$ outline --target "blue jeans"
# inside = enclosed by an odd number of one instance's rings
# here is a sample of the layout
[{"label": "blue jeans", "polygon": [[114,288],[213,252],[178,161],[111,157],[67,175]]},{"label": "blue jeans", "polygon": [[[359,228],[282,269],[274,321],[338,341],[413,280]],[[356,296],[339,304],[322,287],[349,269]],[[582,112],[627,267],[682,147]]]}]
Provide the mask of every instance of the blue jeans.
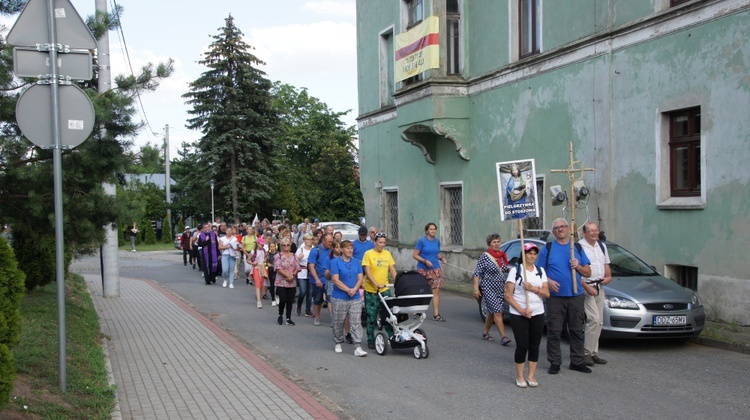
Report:
[{"label": "blue jeans", "polygon": [[297,283],[300,291],[297,298],[297,306],[300,307],[304,299],[305,301],[305,309],[306,313],[311,311],[312,291],[308,279],[298,279]]},{"label": "blue jeans", "polygon": [[222,254],[222,276],[224,280],[228,280],[230,285],[233,284],[234,278],[234,268],[236,260],[236,257],[232,256],[228,254]]}]

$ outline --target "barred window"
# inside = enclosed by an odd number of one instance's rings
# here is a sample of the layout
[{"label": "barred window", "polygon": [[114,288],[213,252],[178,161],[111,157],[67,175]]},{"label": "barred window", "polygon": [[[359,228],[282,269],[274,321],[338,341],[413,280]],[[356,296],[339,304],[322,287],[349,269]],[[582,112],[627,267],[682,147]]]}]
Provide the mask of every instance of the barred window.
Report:
[{"label": "barred window", "polygon": [[399,239],[398,202],[398,191],[386,191],[385,194],[385,227],[384,227],[389,239],[395,240]]},{"label": "barred window", "polygon": [[463,219],[462,196],[462,186],[444,186],[441,191],[442,199],[441,219],[443,230],[441,233],[442,242],[447,245],[463,245]]}]

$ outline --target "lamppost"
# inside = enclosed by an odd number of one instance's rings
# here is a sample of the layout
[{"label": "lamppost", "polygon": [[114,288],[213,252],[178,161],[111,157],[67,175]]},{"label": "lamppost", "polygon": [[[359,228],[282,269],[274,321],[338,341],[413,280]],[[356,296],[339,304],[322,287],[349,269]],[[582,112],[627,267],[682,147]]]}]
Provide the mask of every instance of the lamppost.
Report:
[{"label": "lamppost", "polygon": [[211,204],[212,224],[215,219],[214,210],[214,186],[215,184],[213,178],[211,181],[210,179],[211,197]]}]

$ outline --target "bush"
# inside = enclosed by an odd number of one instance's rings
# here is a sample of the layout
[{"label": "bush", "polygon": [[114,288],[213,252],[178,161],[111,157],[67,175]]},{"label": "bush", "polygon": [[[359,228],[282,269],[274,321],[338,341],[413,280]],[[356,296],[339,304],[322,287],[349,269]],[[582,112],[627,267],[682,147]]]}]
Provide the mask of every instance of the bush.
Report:
[{"label": "bush", "polygon": [[143,234],[143,243],[147,245],[152,245],[156,243],[156,233],[150,221],[146,220],[141,223],[141,224],[143,230],[140,232],[138,232]]},{"label": "bush", "polygon": [[14,252],[7,240],[0,236],[0,410],[8,403],[13,386],[16,371],[13,356],[11,351],[19,342],[21,330],[21,322],[20,303],[24,293],[25,274],[18,267]]},{"label": "bush", "polygon": [[165,218],[163,223],[162,234],[161,242],[165,244],[171,244],[174,239],[174,233],[171,228],[171,221],[169,218]]},{"label": "bush", "polygon": [[[16,225],[14,234],[13,247],[18,265],[23,271],[26,277],[25,282],[26,290],[30,291],[39,286],[43,286],[56,281],[56,244],[54,232],[42,230],[35,230],[23,225]],[[70,253],[65,252],[64,271],[66,276],[71,258]]]}]

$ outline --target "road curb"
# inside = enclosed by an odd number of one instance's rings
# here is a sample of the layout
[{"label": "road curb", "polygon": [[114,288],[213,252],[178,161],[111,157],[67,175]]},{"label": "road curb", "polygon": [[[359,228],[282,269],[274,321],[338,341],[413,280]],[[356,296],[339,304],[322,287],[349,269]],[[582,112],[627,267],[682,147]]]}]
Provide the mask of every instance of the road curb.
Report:
[{"label": "road curb", "polygon": [[701,336],[690,339],[691,342],[702,345],[721,349],[750,355],[750,344],[745,344],[733,342],[725,341],[713,338],[707,337],[702,337]]}]

